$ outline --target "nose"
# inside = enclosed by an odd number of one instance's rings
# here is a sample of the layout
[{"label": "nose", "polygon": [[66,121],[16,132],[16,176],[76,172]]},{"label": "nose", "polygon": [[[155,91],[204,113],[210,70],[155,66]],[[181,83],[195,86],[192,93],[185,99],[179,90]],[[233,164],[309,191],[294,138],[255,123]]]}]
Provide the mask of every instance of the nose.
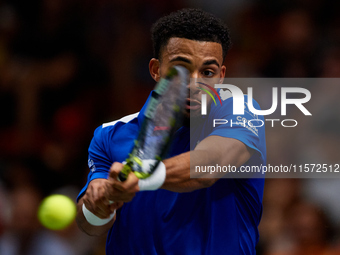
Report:
[{"label": "nose", "polygon": [[190,73],[190,77],[193,79],[198,79],[199,77],[199,71],[195,70],[195,71]]},{"label": "nose", "polygon": [[199,85],[197,82],[197,79],[195,78],[191,78],[188,85],[187,86],[188,92],[190,95],[194,95],[199,93],[200,92]]},{"label": "nose", "polygon": [[199,86],[197,82],[197,79],[201,77],[199,77],[199,72],[197,71],[195,71],[190,73],[190,80],[188,85],[187,86],[188,90],[188,94],[189,92],[191,96],[192,95],[199,93],[201,91],[198,88]]}]

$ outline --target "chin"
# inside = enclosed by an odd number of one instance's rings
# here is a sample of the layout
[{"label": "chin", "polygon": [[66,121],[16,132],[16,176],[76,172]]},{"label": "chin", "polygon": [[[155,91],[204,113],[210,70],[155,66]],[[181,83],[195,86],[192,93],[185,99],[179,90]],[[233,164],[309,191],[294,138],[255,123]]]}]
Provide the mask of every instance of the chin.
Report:
[{"label": "chin", "polygon": [[191,119],[196,119],[201,118],[201,111],[199,110],[191,110],[188,114]]}]

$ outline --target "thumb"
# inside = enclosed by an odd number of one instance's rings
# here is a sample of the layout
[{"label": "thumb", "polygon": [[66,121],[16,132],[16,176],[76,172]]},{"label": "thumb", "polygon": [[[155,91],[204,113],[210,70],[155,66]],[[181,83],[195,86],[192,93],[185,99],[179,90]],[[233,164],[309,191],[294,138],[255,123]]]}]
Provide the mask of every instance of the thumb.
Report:
[{"label": "thumb", "polygon": [[115,162],[111,165],[109,175],[109,179],[112,179],[117,180],[118,175],[122,169],[124,165],[123,164],[118,162]]}]

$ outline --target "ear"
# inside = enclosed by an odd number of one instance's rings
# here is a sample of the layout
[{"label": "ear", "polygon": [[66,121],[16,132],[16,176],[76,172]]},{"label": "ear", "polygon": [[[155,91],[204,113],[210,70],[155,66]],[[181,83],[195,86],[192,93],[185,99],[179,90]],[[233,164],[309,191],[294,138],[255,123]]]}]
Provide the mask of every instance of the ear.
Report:
[{"label": "ear", "polygon": [[149,63],[149,71],[152,78],[157,82],[159,82],[160,78],[160,63],[158,59],[152,58]]},{"label": "ear", "polygon": [[223,83],[223,79],[225,78],[226,68],[226,66],[224,65],[222,65],[220,75],[220,83]]}]

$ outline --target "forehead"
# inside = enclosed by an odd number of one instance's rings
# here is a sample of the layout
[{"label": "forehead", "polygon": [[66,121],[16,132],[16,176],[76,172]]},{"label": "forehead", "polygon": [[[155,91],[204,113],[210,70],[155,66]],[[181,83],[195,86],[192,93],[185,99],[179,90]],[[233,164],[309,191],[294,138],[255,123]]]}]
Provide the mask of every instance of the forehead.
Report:
[{"label": "forehead", "polygon": [[190,58],[203,58],[201,59],[210,58],[214,58],[222,64],[223,60],[223,53],[221,44],[217,43],[218,42],[201,41],[189,40],[191,39],[173,37],[169,39],[168,43],[163,48],[161,52],[162,59],[167,59],[171,58],[175,56],[183,55]]}]

